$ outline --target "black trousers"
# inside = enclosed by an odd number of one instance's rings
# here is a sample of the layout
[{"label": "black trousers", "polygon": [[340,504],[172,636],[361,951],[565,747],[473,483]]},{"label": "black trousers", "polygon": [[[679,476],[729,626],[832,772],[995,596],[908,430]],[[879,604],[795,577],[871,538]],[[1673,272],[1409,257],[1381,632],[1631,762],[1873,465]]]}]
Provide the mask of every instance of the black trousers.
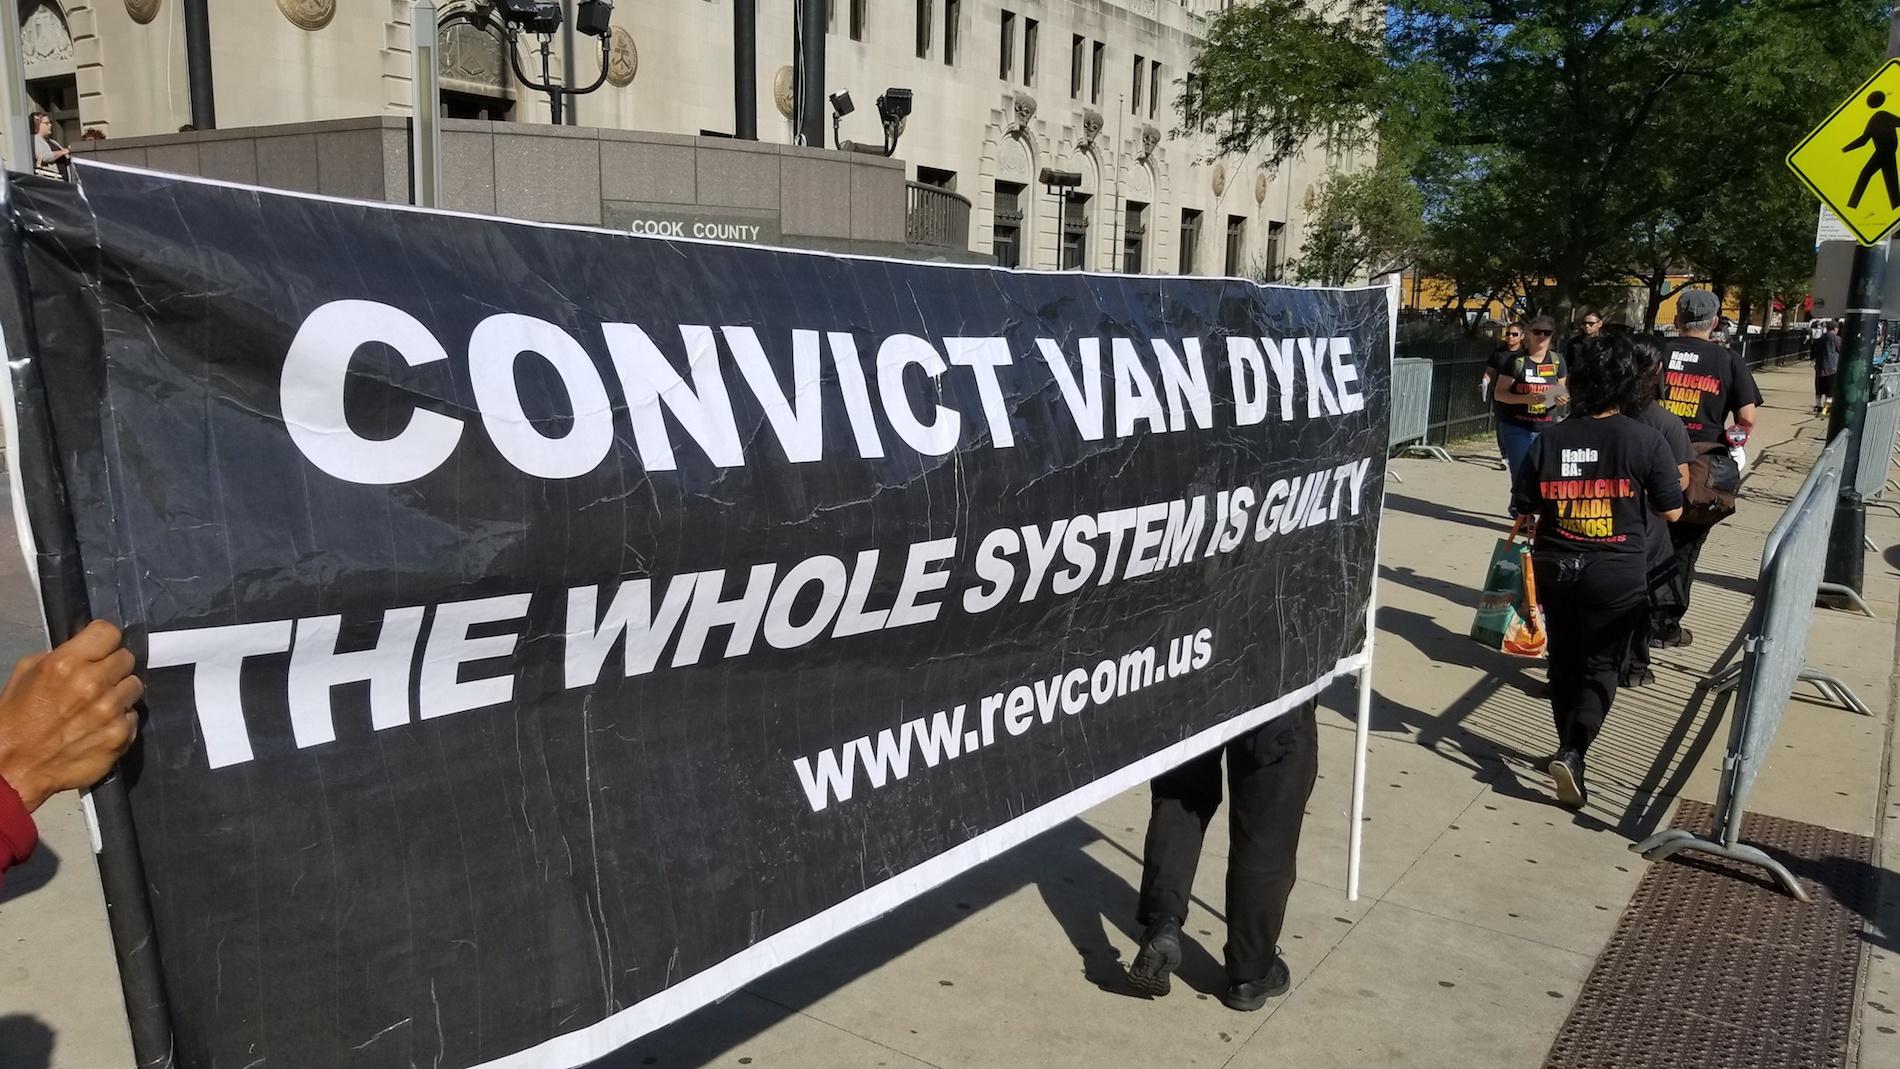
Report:
[{"label": "black trousers", "polygon": [[1549,690],[1559,749],[1585,753],[1603,726],[1622,677],[1629,665],[1632,638],[1650,608],[1643,566],[1554,555],[1536,558],[1538,586],[1549,630],[1548,661]]},{"label": "black trousers", "polygon": [[1222,755],[1224,751],[1232,803],[1229,816],[1230,840],[1225,898],[1228,936],[1224,951],[1227,975],[1235,983],[1264,979],[1275,957],[1289,896],[1296,879],[1296,854],[1304,813],[1317,773],[1316,701],[1312,701],[1153,780],[1151,818],[1146,837],[1138,923],[1145,926],[1164,915],[1185,920],[1207,826],[1222,802]]},{"label": "black trousers", "polygon": [[1652,614],[1652,629],[1657,636],[1667,636],[1679,628],[1689,606],[1690,594],[1700,553],[1712,529],[1708,525],[1675,523],[1668,526],[1674,552],[1673,571],[1668,577],[1665,597],[1658,598],[1660,603]]},{"label": "black trousers", "polygon": [[[1638,617],[1637,626],[1631,636],[1626,675],[1635,675],[1651,669],[1650,637],[1657,632],[1657,617],[1665,609],[1674,604],[1676,567],[1671,546],[1671,552],[1649,566],[1646,581],[1648,609]],[[1663,536],[1667,538],[1667,529],[1663,527]]]}]

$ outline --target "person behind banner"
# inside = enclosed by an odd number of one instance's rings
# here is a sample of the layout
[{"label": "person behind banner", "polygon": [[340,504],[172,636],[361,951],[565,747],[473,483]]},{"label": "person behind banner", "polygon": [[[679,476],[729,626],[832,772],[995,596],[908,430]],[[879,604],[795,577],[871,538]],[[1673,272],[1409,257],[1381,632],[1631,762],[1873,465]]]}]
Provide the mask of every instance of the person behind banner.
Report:
[{"label": "person behind banner", "polygon": [[22,658],[0,692],[0,880],[6,869],[27,859],[37,844],[37,831],[31,815],[49,797],[64,790],[86,788],[102,779],[136,738],[138,723],[134,707],[143,694],[143,684],[133,672],[135,656],[123,646],[119,628],[97,620],[51,651]]},{"label": "person behind banner", "polygon": [[1182,960],[1183,929],[1206,830],[1222,800],[1222,753],[1231,797],[1225,903],[1227,930],[1224,957],[1229,986],[1221,1001],[1236,1011],[1253,1011],[1290,988],[1290,972],[1277,946],[1296,875],[1296,853],[1306,805],[1318,774],[1316,700],[1309,700],[1287,713],[1153,780],[1151,817],[1146,836],[1137,921],[1145,930],[1127,975],[1134,989],[1153,998],[1165,995]]},{"label": "person behind banner", "polygon": [[1629,337],[1594,337],[1583,346],[1569,376],[1573,415],[1540,435],[1517,474],[1513,492],[1516,509],[1537,519],[1532,559],[1547,621],[1549,692],[1559,748],[1547,764],[1560,803],[1578,809],[1586,805],[1585,755],[1606,719],[1628,661],[1631,639],[1649,605],[1645,591],[1648,559],[1647,511],[1672,521],[1681,515],[1683,498],[1678,469],[1662,436],[1623,412],[1640,408],[1647,395],[1647,369]]},{"label": "person behind banner", "polygon": [[[1654,682],[1649,641],[1653,613],[1667,603],[1671,591],[1674,556],[1667,523],[1653,511],[1646,511],[1645,539],[1648,571],[1645,584],[1651,611],[1641,615],[1630,645],[1630,658],[1619,681],[1622,687],[1640,687]],[[1687,488],[1693,452],[1684,424],[1663,407],[1657,397],[1662,370],[1669,351],[1664,341],[1653,334],[1629,335],[1646,371],[1644,388],[1639,395],[1648,403],[1625,413],[1662,435],[1677,466],[1680,486]]]},{"label": "person behind banner", "polygon": [[[1720,314],[1720,300],[1708,290],[1683,290],[1678,300],[1676,322],[1680,335],[1669,340],[1669,353],[1662,380],[1661,403],[1682,421],[1695,452],[1721,452],[1745,442],[1752,430],[1762,396],[1745,362],[1734,352],[1709,340]],[[1693,633],[1681,624],[1690,603],[1690,595],[1700,551],[1712,528],[1709,522],[1672,522],[1670,532],[1675,564],[1669,598],[1654,614],[1650,644],[1654,648],[1692,645]]]},{"label": "person behind banner", "polygon": [[49,114],[35,110],[29,117],[29,127],[33,133],[32,140],[34,159],[34,172],[42,177],[64,179],[69,175],[71,149],[60,144],[54,137],[54,126]]},{"label": "person behind banner", "polygon": [[1553,423],[1561,409],[1566,375],[1563,357],[1550,349],[1556,323],[1550,316],[1537,316],[1528,323],[1528,343],[1523,351],[1501,361],[1494,355],[1497,377],[1493,390],[1498,443],[1507,471],[1513,476],[1541,432]]}]

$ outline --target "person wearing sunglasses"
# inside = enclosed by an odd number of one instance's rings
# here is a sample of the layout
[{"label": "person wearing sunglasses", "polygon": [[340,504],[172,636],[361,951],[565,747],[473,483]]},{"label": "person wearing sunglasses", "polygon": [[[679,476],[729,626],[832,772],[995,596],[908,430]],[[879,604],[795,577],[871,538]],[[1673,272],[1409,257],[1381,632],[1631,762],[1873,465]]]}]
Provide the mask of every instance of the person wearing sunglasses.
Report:
[{"label": "person wearing sunglasses", "polygon": [[1574,364],[1581,347],[1587,340],[1601,335],[1604,325],[1603,317],[1594,312],[1587,312],[1582,319],[1580,332],[1572,335],[1565,345],[1564,354],[1567,361]]},{"label": "person wearing sunglasses", "polygon": [[1514,477],[1540,434],[1554,422],[1564,404],[1566,371],[1564,358],[1550,348],[1556,324],[1550,316],[1536,316],[1525,327],[1525,348],[1515,353],[1494,355],[1496,378],[1492,392],[1499,448],[1507,471]]},{"label": "person wearing sunglasses", "polygon": [[1513,321],[1504,328],[1501,344],[1493,350],[1488,359],[1481,383],[1481,397],[1489,401],[1500,369],[1506,367],[1523,349],[1525,330],[1522,321]]}]

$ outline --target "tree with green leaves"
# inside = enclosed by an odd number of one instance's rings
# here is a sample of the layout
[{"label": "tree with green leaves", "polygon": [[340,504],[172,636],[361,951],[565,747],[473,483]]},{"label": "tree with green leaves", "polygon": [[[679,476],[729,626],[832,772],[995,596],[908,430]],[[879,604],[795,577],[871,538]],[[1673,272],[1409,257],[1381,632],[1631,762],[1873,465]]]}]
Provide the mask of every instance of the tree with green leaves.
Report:
[{"label": "tree with green leaves", "polygon": [[[1269,1],[1235,5],[1218,15],[1186,81],[1181,114],[1186,128],[1212,136],[1223,153],[1258,148],[1280,161],[1316,138],[1377,140],[1380,167],[1405,174],[1416,189],[1426,229],[1422,262],[1474,296],[1523,285],[1543,308],[1559,312],[1606,299],[1639,279],[1655,287],[1675,269],[1693,265],[1701,277],[1767,292],[1810,271],[1813,211],[1779,161],[1782,154],[1879,60],[1891,4],[1864,0],[1400,0],[1382,22],[1374,5]],[[1369,211],[1359,236],[1377,232],[1393,197],[1354,197],[1329,185],[1314,205],[1329,223],[1311,235],[1325,276],[1350,235],[1336,220],[1356,210]]]}]

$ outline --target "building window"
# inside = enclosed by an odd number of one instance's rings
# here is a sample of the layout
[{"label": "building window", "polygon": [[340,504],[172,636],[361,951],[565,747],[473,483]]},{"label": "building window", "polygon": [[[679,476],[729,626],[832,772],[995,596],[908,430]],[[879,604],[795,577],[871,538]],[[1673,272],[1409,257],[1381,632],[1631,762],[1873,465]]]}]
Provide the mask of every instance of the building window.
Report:
[{"label": "building window", "polygon": [[1282,251],[1285,223],[1269,221],[1266,254],[1266,265],[1267,281],[1279,281],[1281,277],[1282,263]]},{"label": "building window", "polygon": [[1106,61],[1105,46],[1102,42],[1092,42],[1091,95],[1091,103],[1099,106],[1102,96],[1105,61]]},{"label": "building window", "polygon": [[1148,118],[1152,119],[1156,117],[1159,100],[1161,96],[1161,66],[1159,62],[1150,62],[1149,70]]},{"label": "building window", "polygon": [[947,65],[956,66],[959,40],[958,34],[959,30],[961,0],[944,0],[943,62]]},{"label": "building window", "polygon": [[1091,198],[1089,194],[1072,193],[1064,201],[1061,240],[1061,259],[1060,268],[1066,270],[1085,270],[1087,248],[1088,206]]},{"label": "building window", "polygon": [[1144,270],[1146,225],[1148,205],[1140,202],[1126,201],[1122,241],[1123,250],[1122,269],[1124,273],[1139,274]]},{"label": "building window", "polygon": [[1026,86],[1034,86],[1037,72],[1039,45],[1039,23],[1036,19],[1024,18],[1024,44],[1023,81]]},{"label": "building window", "polygon": [[916,16],[915,20],[916,58],[928,58],[933,34],[933,19],[932,0],[916,0]]},{"label": "building window", "polygon": [[1072,36],[1070,92],[1071,99],[1079,99],[1082,92],[1084,67],[1084,49],[1085,39],[1080,35]]},{"label": "building window", "polygon": [[993,214],[993,251],[997,264],[1004,267],[1022,267],[1021,237],[1023,222],[1022,197],[1025,187],[1017,183],[998,181],[995,186],[995,202]]},{"label": "building window", "polygon": [[1183,209],[1181,216],[1179,273],[1184,275],[1195,274],[1197,263],[1202,221],[1202,211],[1191,209]]},{"label": "building window", "polygon": [[1246,216],[1229,216],[1227,226],[1224,271],[1226,275],[1238,277],[1242,274],[1245,266],[1242,258],[1244,253]]},{"label": "building window", "polygon": [[440,102],[442,117],[446,118],[497,121],[506,121],[513,106],[513,101],[506,98],[444,89],[441,93]]},{"label": "building window", "polygon": [[1001,16],[999,67],[999,79],[1008,80],[1012,77],[1015,45],[1015,15],[1007,10],[1002,10]]},{"label": "building window", "polygon": [[865,29],[867,0],[850,0],[849,33],[850,38],[855,41],[863,41]]},{"label": "building window", "polygon": [[1138,116],[1141,112],[1143,97],[1145,60],[1142,56],[1138,55],[1133,58],[1130,101],[1130,114]]},{"label": "building window", "polygon": [[917,181],[922,184],[950,191],[956,190],[957,171],[919,165],[917,169]]}]

